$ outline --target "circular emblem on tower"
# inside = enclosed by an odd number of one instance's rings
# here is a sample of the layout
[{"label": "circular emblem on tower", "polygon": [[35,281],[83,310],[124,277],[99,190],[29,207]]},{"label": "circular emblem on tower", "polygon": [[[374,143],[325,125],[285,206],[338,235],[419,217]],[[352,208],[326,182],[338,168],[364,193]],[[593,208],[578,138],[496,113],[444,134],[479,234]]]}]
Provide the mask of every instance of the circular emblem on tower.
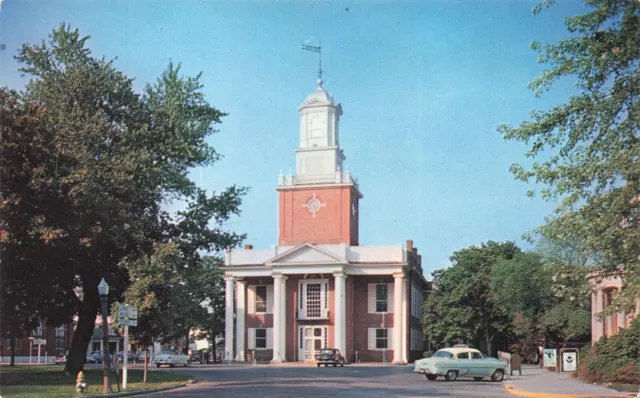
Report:
[{"label": "circular emblem on tower", "polygon": [[302,206],[312,213],[312,217],[315,218],[316,216],[316,212],[318,212],[322,207],[326,207],[326,203],[322,203],[316,196],[316,192],[312,193],[312,198],[307,201],[308,202],[302,205]]}]

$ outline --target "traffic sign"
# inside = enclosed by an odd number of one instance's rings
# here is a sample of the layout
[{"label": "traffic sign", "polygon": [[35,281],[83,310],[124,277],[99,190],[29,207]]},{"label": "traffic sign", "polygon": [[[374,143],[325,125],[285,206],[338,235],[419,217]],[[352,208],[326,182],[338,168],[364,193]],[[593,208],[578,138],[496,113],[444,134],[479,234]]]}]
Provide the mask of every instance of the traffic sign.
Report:
[{"label": "traffic sign", "polygon": [[133,319],[137,319],[138,315],[138,308],[134,306],[130,306],[120,305],[119,308],[119,319],[122,320],[129,319],[129,320]]}]

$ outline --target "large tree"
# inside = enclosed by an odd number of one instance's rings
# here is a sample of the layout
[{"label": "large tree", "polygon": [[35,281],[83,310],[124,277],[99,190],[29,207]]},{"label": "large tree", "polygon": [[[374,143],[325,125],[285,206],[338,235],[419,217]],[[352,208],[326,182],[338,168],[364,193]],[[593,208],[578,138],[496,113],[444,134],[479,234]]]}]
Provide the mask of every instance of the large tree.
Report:
[{"label": "large tree", "polygon": [[[511,259],[499,262],[492,267],[491,289],[496,299],[505,305],[513,325],[511,332],[515,338],[520,351],[524,354],[535,352],[537,346],[542,339],[550,346],[556,344],[565,344],[569,341],[587,336],[590,330],[590,299],[588,286],[584,277],[589,268],[583,266],[544,261],[544,257],[538,253],[519,253]],[[570,258],[576,258],[572,251]]]},{"label": "large tree", "polygon": [[510,326],[509,316],[504,303],[496,300],[491,290],[491,271],[494,264],[511,258],[522,251],[512,242],[499,243],[490,241],[479,246],[473,246],[454,252],[450,259],[453,264],[448,268],[433,272],[435,288],[426,301],[423,322],[427,338],[437,345],[455,342],[458,338],[476,343],[483,343],[490,356],[493,352],[492,344],[496,336],[507,331]]},{"label": "large tree", "polygon": [[[65,200],[54,209],[42,210],[28,233],[32,244],[45,244],[48,250],[53,250],[49,266],[42,269],[42,276],[58,283],[40,294],[42,304],[29,307],[35,314],[38,310],[49,323],[56,324],[76,313],[78,320],[66,369],[73,373],[82,368],[87,345],[91,337],[99,304],[97,285],[103,276],[112,287],[111,302],[116,301],[130,282],[129,265],[152,254],[156,243],[179,238],[178,223],[163,208],[174,199],[196,206],[208,206],[210,215],[225,217],[237,213],[243,191],[234,187],[209,197],[187,178],[190,168],[212,164],[218,156],[205,139],[215,132],[215,126],[225,114],[210,105],[204,98],[198,78],[181,77],[178,67],[171,64],[155,83],[147,85],[142,95],[134,91],[131,79],[115,67],[112,61],[94,57],[86,46],[87,38],[63,24],[50,35],[49,40],[38,45],[24,45],[16,58],[23,66],[20,70],[31,77],[24,94],[24,100],[46,110],[38,120],[46,131],[54,131],[52,160],[42,172],[48,188],[60,194]],[[242,237],[225,231],[219,223],[215,228],[204,228],[198,237],[210,240],[207,249],[219,249],[236,245]],[[15,230],[3,230],[2,234],[16,242]],[[206,226],[211,219],[189,221]],[[43,225],[47,227],[47,233],[36,234]],[[193,251],[204,246],[196,241]],[[8,262],[16,261],[17,253]],[[16,193],[22,188],[15,184]]]},{"label": "large tree", "polygon": [[[572,240],[582,242],[588,251],[598,254],[596,266],[602,273],[623,271],[627,282],[615,301],[620,307],[629,306],[640,294],[640,5],[637,0],[586,0],[584,5],[589,11],[585,14],[565,18],[565,24],[569,32],[568,37],[554,44],[533,43],[533,48],[540,53],[539,61],[550,67],[529,85],[537,97],[551,88],[555,81],[563,78],[575,82],[577,89],[566,103],[557,105],[548,110],[532,112],[530,120],[522,122],[518,127],[503,125],[498,128],[506,139],[522,141],[531,146],[525,156],[536,159],[530,168],[515,164],[511,169],[517,179],[545,184],[541,197],[559,203],[554,213],[539,231],[552,238],[563,241]],[[539,12],[554,2],[547,0],[533,10]]]}]

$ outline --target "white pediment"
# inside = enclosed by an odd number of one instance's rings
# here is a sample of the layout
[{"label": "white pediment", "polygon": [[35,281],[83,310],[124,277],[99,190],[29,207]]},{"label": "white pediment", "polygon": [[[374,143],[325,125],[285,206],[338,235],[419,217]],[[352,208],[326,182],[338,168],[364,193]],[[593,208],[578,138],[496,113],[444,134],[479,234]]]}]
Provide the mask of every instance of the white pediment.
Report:
[{"label": "white pediment", "polygon": [[347,260],[335,254],[313,245],[307,243],[303,243],[282,254],[267,261],[266,265],[285,265],[308,264],[348,264]]}]

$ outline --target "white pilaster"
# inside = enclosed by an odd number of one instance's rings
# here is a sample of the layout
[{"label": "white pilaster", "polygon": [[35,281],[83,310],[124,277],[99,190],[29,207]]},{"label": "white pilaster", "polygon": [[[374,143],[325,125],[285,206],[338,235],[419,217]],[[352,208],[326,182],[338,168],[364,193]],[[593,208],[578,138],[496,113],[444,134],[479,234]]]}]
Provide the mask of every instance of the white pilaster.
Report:
[{"label": "white pilaster", "polygon": [[625,328],[626,326],[626,312],[624,311],[622,311],[617,313],[618,318],[617,321],[618,328]]},{"label": "white pilaster", "polygon": [[225,361],[233,361],[233,340],[234,328],[233,330],[234,322],[234,296],[233,292],[234,284],[234,277],[226,276],[225,278],[225,292],[226,296],[225,315]]},{"label": "white pilaster", "polygon": [[280,328],[281,341],[280,345],[281,351],[281,360],[286,362],[286,334],[287,328],[286,323],[287,319],[286,304],[286,280],[289,279],[285,276],[281,276],[281,286],[282,291],[281,296],[281,312],[280,316],[281,320],[281,330]]},{"label": "white pilaster", "polygon": [[[596,341],[600,339],[604,334],[604,329],[605,321],[606,317],[597,318],[596,323],[596,333],[595,338],[596,336]],[[596,312],[601,313],[604,309],[604,299],[602,290],[597,286],[596,303]]]},{"label": "white pilaster", "polygon": [[235,360],[241,362],[245,361],[245,308],[246,282],[241,279],[237,279],[236,282],[237,299],[236,308],[236,355]]},{"label": "white pilaster", "polygon": [[273,274],[274,284],[274,303],[273,326],[273,355],[271,363],[282,363],[281,349],[282,337],[281,338],[282,331],[282,294],[283,296],[282,287],[282,274]]},{"label": "white pilaster", "polygon": [[346,357],[347,356],[346,349],[346,294],[345,283],[346,275],[342,272],[338,272],[333,274],[335,278],[335,282],[334,309],[335,313],[334,320],[334,344],[336,348],[340,350],[341,354]]},{"label": "white pilaster", "polygon": [[393,364],[402,364],[402,315],[402,304],[404,285],[404,273],[393,274],[394,278],[394,312],[393,343]]}]

